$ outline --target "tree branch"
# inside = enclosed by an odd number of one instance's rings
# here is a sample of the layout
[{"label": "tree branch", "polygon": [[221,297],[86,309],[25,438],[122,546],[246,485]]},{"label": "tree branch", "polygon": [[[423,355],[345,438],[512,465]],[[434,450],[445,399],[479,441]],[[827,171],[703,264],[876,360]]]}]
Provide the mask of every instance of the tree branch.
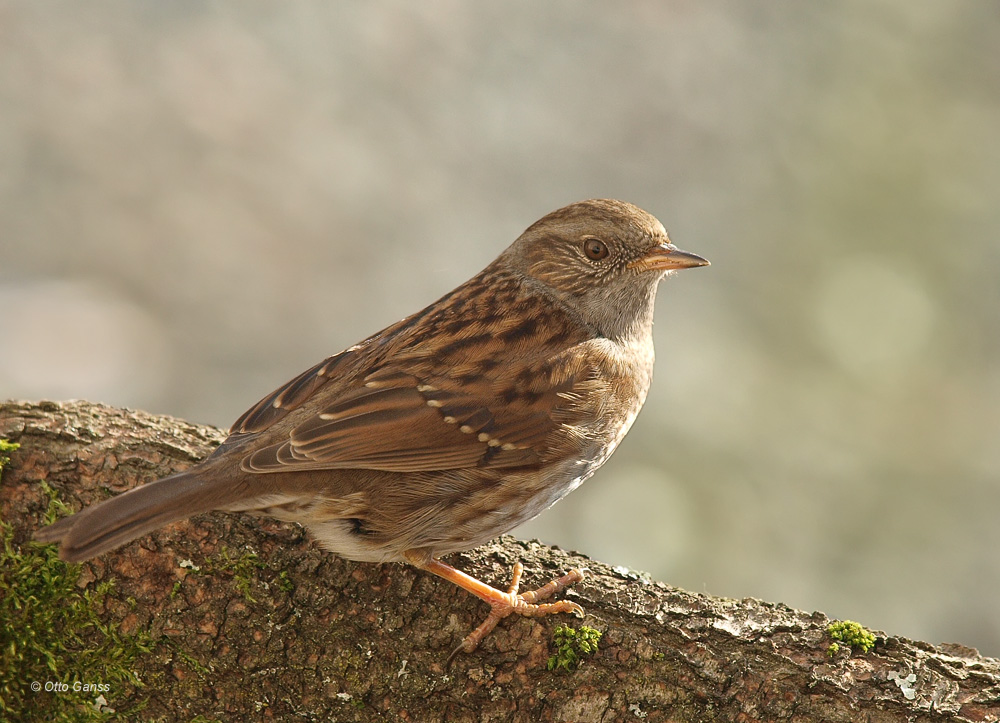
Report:
[{"label": "tree branch", "polygon": [[[221,720],[630,721],[1000,721],[1000,662],[959,646],[933,646],[879,633],[874,649],[866,654],[845,644],[831,657],[827,617],[753,599],[729,600],[688,593],[579,555],[506,537],[449,560],[460,569],[503,588],[515,561],[525,562],[527,590],[572,567],[589,567],[588,578],[563,594],[586,608],[585,624],[603,632],[599,650],[570,671],[548,669],[556,626],[581,624],[573,618],[506,619],[474,655],[459,655],[448,671],[443,667],[451,648],[486,616],[486,606],[452,585],[408,566],[352,563],[322,551],[298,527],[264,519],[216,513],[179,523],[84,565],[80,582],[92,590],[103,581],[115,581],[97,612],[104,623],[123,634],[148,633],[153,649],[131,663],[142,685],[118,684],[103,695],[120,712],[144,705],[144,719],[189,720],[197,716]],[[73,510],[185,467],[204,457],[225,435],[219,430],[174,419],[80,402],[62,403],[0,403],[0,437],[20,444],[0,481],[0,514],[14,529],[14,552],[39,556],[45,549],[26,542],[41,523],[52,491]],[[44,689],[33,701],[37,710],[48,703]]]}]

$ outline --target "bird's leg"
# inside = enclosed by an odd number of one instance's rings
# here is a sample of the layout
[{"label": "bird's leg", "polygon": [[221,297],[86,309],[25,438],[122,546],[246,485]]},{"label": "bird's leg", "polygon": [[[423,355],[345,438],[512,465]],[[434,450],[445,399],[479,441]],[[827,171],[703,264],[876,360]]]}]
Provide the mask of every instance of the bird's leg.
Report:
[{"label": "bird's leg", "polygon": [[492,609],[486,620],[464,639],[449,657],[449,663],[460,650],[471,654],[502,619],[513,613],[528,617],[539,617],[556,613],[571,613],[583,618],[584,612],[581,606],[572,601],[559,601],[551,603],[539,603],[584,578],[584,570],[572,569],[565,575],[548,583],[539,589],[523,593],[518,593],[523,567],[520,562],[515,564],[507,592],[496,589],[439,560],[416,551],[407,551],[406,559],[416,566],[450,581],[488,603]]}]

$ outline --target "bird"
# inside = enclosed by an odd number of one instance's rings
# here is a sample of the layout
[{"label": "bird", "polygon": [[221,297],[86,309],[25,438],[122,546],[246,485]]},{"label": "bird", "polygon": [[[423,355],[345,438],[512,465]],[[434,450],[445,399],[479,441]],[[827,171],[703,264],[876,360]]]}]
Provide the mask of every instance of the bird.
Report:
[{"label": "bird", "polygon": [[302,524],[325,549],[343,558],[368,563],[405,562],[452,582],[490,605],[489,615],[453,651],[471,653],[501,620],[512,614],[533,617],[559,613],[584,614],[581,606],[571,601],[542,602],[584,578],[584,570],[574,569],[534,591],[518,592],[524,565],[515,563],[507,590],[495,588],[440,560],[442,556],[476,547],[537,516],[589,478],[613,453],[638,415],[650,387],[654,361],[652,332],[655,296],[660,280],[677,270],[710,265],[706,259],[673,246],[661,221],[624,200],[592,199],[564,206],[533,223],[485,269],[434,303],[304,371],[253,405],[234,423],[225,441],[207,458],[188,469],[129,490],[36,531],[36,541],[59,544],[60,558],[74,563],[91,559],[172,523],[209,511],[245,512]]}]

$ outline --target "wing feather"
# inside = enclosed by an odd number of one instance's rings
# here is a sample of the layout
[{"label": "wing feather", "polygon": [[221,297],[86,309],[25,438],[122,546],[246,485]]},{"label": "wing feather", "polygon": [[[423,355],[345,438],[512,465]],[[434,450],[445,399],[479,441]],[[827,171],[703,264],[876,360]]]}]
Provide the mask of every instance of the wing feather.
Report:
[{"label": "wing feather", "polygon": [[260,401],[236,422],[232,433],[252,445],[247,436],[255,434],[258,447],[242,459],[243,470],[261,473],[307,470],[366,469],[399,472],[441,471],[475,467],[504,468],[537,465],[554,455],[574,453],[566,445],[580,446],[581,440],[570,432],[576,422],[593,423],[596,414],[587,398],[594,383],[603,384],[602,351],[582,328],[570,333],[567,319],[550,325],[555,331],[543,335],[535,325],[529,329],[534,342],[520,341],[517,364],[509,364],[510,350],[474,323],[458,332],[460,341],[440,348],[413,341],[421,324],[434,324],[436,316],[410,319],[314,366]]},{"label": "wing feather", "polygon": [[[526,399],[513,398],[496,385],[468,385],[447,377],[425,379],[398,369],[381,369],[344,390],[320,411],[294,427],[287,438],[249,454],[242,463],[245,470],[259,472],[330,469],[370,469],[399,472],[415,472],[480,467],[515,467],[539,464],[552,435],[560,426],[556,407],[569,403],[563,393],[573,388],[576,376],[563,374],[559,384],[547,386],[544,392],[526,392]],[[486,390],[485,398],[476,398],[470,390]]]}]

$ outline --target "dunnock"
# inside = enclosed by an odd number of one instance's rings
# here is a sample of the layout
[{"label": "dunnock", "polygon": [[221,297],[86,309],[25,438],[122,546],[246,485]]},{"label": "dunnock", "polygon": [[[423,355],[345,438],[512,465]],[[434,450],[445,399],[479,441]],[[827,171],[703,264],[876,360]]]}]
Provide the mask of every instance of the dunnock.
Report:
[{"label": "dunnock", "polygon": [[613,200],[589,200],[564,207],[534,223],[484,271],[426,308],[314,366],[261,400],[235,422],[226,441],[209,457],[191,469],[131,490],[37,531],[36,540],[59,543],[62,559],[82,562],[173,522],[210,510],[249,511],[303,524],[329,550],[347,559],[370,562],[406,561],[455,583],[493,606],[490,616],[455,649],[470,652],[510,612],[528,616],[584,611],[574,602],[538,603],[584,576],[577,569],[533,592],[517,594],[522,565],[516,564],[508,592],[495,589],[439,560],[440,556],[479,545],[531,519],[578,486],[608,459],[640,411],[650,384],[654,358],[651,330],[657,282],[673,270],[709,264],[704,258],[674,248],[659,220],[631,204]]}]

